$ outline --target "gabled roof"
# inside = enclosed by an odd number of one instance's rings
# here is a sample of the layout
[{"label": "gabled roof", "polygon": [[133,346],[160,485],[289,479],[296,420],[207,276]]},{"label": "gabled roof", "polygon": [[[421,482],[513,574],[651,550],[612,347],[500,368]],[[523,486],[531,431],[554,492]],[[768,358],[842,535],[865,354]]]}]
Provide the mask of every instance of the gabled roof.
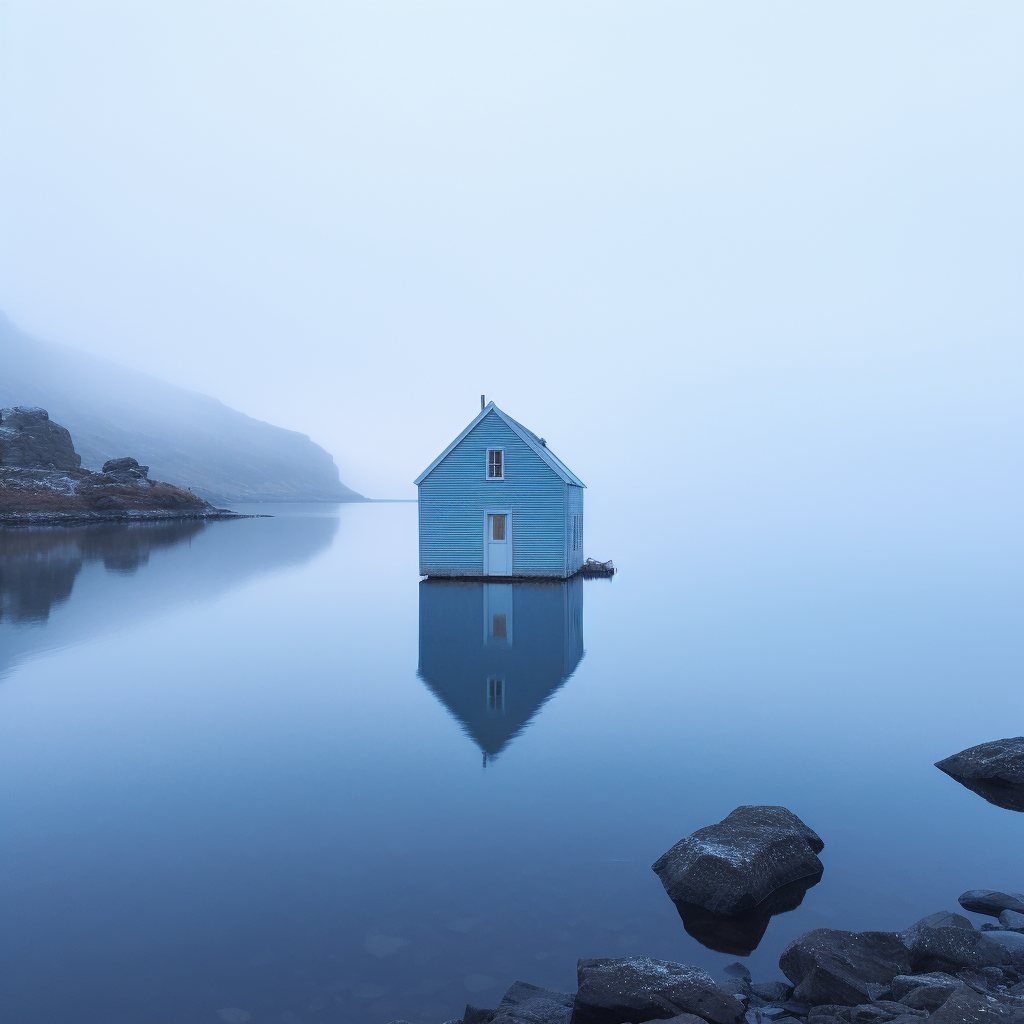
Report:
[{"label": "gabled roof", "polygon": [[493,412],[566,483],[585,488],[585,484],[556,456],[549,449],[536,434],[504,413],[491,401],[446,448],[414,482],[417,487],[462,441],[487,415]]}]

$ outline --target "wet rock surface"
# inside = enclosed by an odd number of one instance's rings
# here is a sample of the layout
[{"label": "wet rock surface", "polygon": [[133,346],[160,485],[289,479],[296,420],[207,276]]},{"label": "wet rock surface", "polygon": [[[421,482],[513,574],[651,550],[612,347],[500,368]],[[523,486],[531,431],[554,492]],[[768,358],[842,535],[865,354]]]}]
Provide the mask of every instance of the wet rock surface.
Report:
[{"label": "wet rock surface", "polygon": [[813,1005],[832,1004],[856,1005],[878,999],[888,994],[893,977],[911,973],[911,954],[898,933],[880,932],[859,933],[829,929],[817,929],[798,938],[785,949],[780,959],[780,968],[794,985],[793,999]]},{"label": "wet rock surface", "polygon": [[937,971],[953,973],[963,970],[975,970],[987,967],[996,967],[1009,963],[1011,958],[1006,950],[986,933],[957,927],[943,927],[937,928],[921,927],[917,932],[909,948],[911,959],[912,973],[929,973]]},{"label": "wet rock surface", "polygon": [[1024,1020],[1024,1006],[1014,1006],[996,997],[976,992],[970,989],[963,989],[953,993],[928,1019],[933,1024],[986,1024],[990,1021],[1002,1024],[1021,1024]]},{"label": "wet rock surface", "polygon": [[717,915],[733,915],[755,908],[782,887],[803,879],[820,879],[823,867],[817,855],[824,847],[822,840],[793,813],[782,806],[741,806],[718,823],[698,830],[680,841],[654,863],[653,868],[674,903],[695,906]]},{"label": "wet rock surface", "polygon": [[1024,913],[1019,912],[1011,909],[1005,909],[998,916],[999,923],[1005,928],[1009,930],[1024,932]]},{"label": "wet rock surface", "polygon": [[1018,893],[1006,893],[995,890],[980,889],[967,891],[960,896],[958,901],[963,908],[971,912],[998,918],[1003,911],[1010,910],[1020,913],[1024,913],[1024,894]]},{"label": "wet rock surface", "polygon": [[643,1021],[672,1018],[684,1014],[693,1014],[712,1024],[736,1024],[743,1016],[743,1004],[718,986],[707,972],[695,967],[641,957],[580,960],[578,964],[578,991],[575,998],[571,1024],[636,1024]]},{"label": "wet rock surface", "polygon": [[517,981],[507,991],[496,1009],[490,1010],[467,1006],[463,1019],[463,1024],[569,1024],[573,1010],[574,996],[549,990]]},{"label": "wet rock surface", "polygon": [[1024,812],[1024,735],[985,743],[964,750],[936,763],[937,767],[963,785],[992,803],[1007,809]]},{"label": "wet rock surface", "polygon": [[891,986],[892,998],[911,1008],[931,1012],[939,1008],[954,991],[965,987],[965,983],[952,975],[940,972],[934,972],[916,976],[898,976],[894,978]]}]

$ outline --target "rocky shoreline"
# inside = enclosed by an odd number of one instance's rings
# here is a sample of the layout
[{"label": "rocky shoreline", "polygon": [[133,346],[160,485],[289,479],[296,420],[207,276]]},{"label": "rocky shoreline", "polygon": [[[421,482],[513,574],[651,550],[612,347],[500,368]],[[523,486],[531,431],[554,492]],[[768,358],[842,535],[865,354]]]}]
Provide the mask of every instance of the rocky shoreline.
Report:
[{"label": "rocky shoreline", "polygon": [[247,518],[253,517],[217,508],[191,492],[148,477],[148,468],[129,456],[106,461],[99,472],[83,469],[68,430],[50,420],[45,409],[17,407],[0,410],[0,527],[49,526],[76,526],[85,524]]},{"label": "rocky shoreline", "polygon": [[[517,981],[493,1010],[467,1005],[462,1018],[445,1024],[643,1024],[653,1020],[679,1024],[920,1024],[1024,1024],[1024,893],[979,889],[960,895],[961,909],[995,919],[977,927],[961,913],[940,910],[898,932],[815,929],[794,939],[781,954],[779,968],[788,981],[754,982],[748,969],[737,961],[725,969],[728,979],[718,983],[702,968],[639,956],[577,961],[577,993],[559,993]],[[714,950],[736,943],[745,956],[757,945],[773,913],[793,909],[822,875],[822,839],[785,807],[747,806],[679,841],[652,865],[691,935]],[[979,745],[938,763],[937,767],[989,801],[1012,811],[1024,808],[1024,736]],[[702,932],[692,928],[693,912],[699,912]]]},{"label": "rocky shoreline", "polygon": [[40,511],[8,512],[0,511],[0,528],[51,526],[78,526],[92,524],[125,524],[145,522],[190,521],[202,521],[231,519],[270,518],[264,515],[242,513],[210,507],[210,509],[190,510],[166,510],[162,509],[82,512]]}]

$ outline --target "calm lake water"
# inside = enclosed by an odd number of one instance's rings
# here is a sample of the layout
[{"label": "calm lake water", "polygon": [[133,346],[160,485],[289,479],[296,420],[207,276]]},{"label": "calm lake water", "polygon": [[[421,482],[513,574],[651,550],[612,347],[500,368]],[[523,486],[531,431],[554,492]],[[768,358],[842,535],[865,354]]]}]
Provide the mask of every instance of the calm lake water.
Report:
[{"label": "calm lake water", "polygon": [[[993,543],[903,545],[842,537],[770,542],[709,533],[694,544],[625,535],[595,555],[622,563],[615,580],[509,586],[421,583],[416,574],[415,504],[265,507],[275,517],[223,523],[0,533],[0,937],[0,1020],[118,1024],[261,1022],[440,1022],[460,1015],[466,1002],[492,1006],[515,979],[574,991],[576,958],[641,954],[704,966],[717,977],[736,957],[692,938],[649,865],[678,839],[747,803],[785,804],[824,838],[824,876],[796,909],[772,918],[746,963],[760,981],[778,977],[778,954],[791,939],[810,928],[899,929],[975,887],[1024,888],[1024,816],[993,806],[941,774],[932,762],[972,744],[1021,732],[1020,556]],[[755,941],[747,936],[704,934],[710,945]]]}]

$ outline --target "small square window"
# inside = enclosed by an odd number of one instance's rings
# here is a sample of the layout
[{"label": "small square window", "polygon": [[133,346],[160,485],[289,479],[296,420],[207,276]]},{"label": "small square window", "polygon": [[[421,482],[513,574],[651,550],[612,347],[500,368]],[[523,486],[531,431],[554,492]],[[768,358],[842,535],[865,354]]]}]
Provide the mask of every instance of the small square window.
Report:
[{"label": "small square window", "polygon": [[499,449],[491,449],[487,451],[487,477],[490,479],[503,479],[503,450]]}]

